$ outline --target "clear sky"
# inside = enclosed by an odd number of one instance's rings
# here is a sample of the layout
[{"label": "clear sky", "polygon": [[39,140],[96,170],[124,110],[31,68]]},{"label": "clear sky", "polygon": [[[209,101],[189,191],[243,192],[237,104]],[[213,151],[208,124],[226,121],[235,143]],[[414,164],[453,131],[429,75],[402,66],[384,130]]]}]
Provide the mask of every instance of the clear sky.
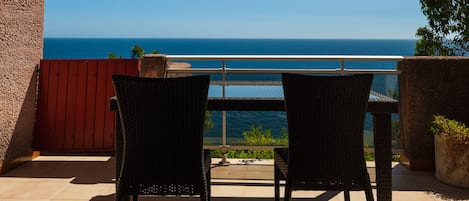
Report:
[{"label": "clear sky", "polygon": [[79,0],[75,1],[67,0],[45,0],[45,37],[126,38],[334,38],[357,39],[414,39],[417,28],[426,25],[426,19],[421,12],[418,0]]}]

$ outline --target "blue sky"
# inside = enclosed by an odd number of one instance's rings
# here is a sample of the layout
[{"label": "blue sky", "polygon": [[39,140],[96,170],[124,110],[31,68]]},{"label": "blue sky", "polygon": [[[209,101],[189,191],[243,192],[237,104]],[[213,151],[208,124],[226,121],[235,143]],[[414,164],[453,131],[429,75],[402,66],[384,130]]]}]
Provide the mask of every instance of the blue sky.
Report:
[{"label": "blue sky", "polygon": [[80,0],[76,1],[62,0],[45,0],[45,37],[126,38],[334,38],[357,39],[413,39],[417,28],[426,25],[426,19],[421,12],[418,0]]}]

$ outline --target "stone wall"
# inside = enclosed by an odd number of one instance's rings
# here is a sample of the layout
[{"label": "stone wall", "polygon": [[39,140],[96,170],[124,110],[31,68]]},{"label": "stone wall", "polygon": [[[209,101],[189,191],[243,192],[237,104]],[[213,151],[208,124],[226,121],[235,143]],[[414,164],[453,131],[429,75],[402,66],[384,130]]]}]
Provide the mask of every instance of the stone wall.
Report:
[{"label": "stone wall", "polygon": [[181,68],[179,69],[187,68],[191,68],[191,64],[184,62],[173,62],[167,59],[165,54],[146,54],[140,59],[139,72],[139,77],[151,77],[156,78],[171,77],[175,77],[190,76],[190,73],[171,73],[165,74],[167,68]]},{"label": "stone wall", "polygon": [[469,125],[469,57],[407,57],[402,61],[398,62],[398,68],[401,72],[399,78],[400,100],[400,119],[401,132],[404,143],[404,155],[408,160],[411,169],[418,170],[432,170],[434,167],[434,139],[428,130],[433,115],[440,114],[463,122]]},{"label": "stone wall", "polygon": [[0,173],[5,171],[16,164],[26,160],[30,160],[32,155],[32,142],[35,114],[36,82],[36,67],[42,57],[43,37],[44,0],[0,0],[0,106]]}]

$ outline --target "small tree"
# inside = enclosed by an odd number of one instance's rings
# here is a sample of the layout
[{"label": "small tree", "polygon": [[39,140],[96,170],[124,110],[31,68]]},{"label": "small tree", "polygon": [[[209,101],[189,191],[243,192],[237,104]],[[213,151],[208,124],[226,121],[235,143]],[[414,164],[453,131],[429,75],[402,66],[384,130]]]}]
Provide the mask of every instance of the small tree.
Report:
[{"label": "small tree", "polygon": [[462,56],[469,55],[469,0],[420,0],[421,7],[423,14],[428,18],[428,26],[418,28],[416,35],[419,39],[416,44],[415,49],[415,55],[420,56],[430,55],[449,56]]},{"label": "small tree", "polygon": [[113,53],[113,52],[109,52],[108,57],[110,59],[114,59],[118,57]]},{"label": "small tree", "polygon": [[119,59],[117,58],[121,59],[124,58],[120,55],[121,56],[118,56],[114,53],[113,52],[109,52],[108,57],[110,59]]},{"label": "small tree", "polygon": [[[131,54],[131,58],[134,59],[138,58],[142,58],[145,53],[145,51],[140,45],[136,44],[132,47]],[[153,54],[157,54],[160,53],[156,50],[154,50],[150,53]]]},{"label": "small tree", "polygon": [[145,53],[143,48],[137,44],[136,44],[132,47],[131,54],[131,58],[134,59],[138,58],[142,58]]}]

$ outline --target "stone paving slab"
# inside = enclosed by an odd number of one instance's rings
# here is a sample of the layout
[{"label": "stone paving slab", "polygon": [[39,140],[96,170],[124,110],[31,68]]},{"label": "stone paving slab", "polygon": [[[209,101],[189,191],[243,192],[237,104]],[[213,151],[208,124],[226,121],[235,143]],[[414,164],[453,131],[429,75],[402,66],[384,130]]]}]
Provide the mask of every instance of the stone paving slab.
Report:
[{"label": "stone paving slab", "polygon": [[[41,156],[5,174],[0,177],[0,201],[113,201],[115,194],[115,161],[113,157],[91,156]],[[219,159],[213,159],[212,170],[212,201],[273,201],[273,160],[259,160],[229,159],[231,166],[218,166]],[[393,200],[406,201],[421,200],[425,201],[456,200],[469,200],[469,190],[451,187],[436,180],[432,172],[415,172],[398,163],[393,163]],[[312,200],[329,200],[336,201],[343,200],[343,194],[336,192],[310,191],[296,191],[292,193],[295,200]],[[182,198],[174,197],[166,198],[144,197],[138,200],[156,200],[164,201],[177,200],[192,201],[200,200],[196,197],[186,197]],[[352,200],[364,200],[364,192],[351,192]],[[370,163],[370,170],[374,163]],[[280,192],[283,196],[283,187]],[[373,189],[375,197],[377,192]]]}]

